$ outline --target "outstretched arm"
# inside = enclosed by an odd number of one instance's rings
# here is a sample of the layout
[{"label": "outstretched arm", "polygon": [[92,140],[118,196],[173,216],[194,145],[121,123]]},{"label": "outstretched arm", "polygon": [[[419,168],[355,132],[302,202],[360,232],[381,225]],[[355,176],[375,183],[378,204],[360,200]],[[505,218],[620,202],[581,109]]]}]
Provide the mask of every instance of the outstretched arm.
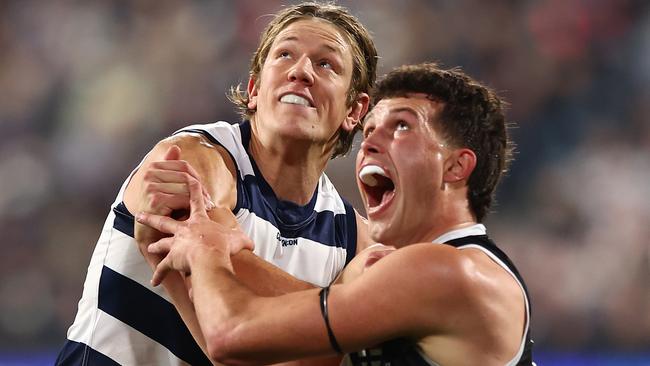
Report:
[{"label": "outstretched arm", "polygon": [[[246,236],[207,220],[199,183],[190,184],[192,209],[190,218],[185,222],[140,213],[137,219],[160,230],[175,235],[151,245],[148,250],[157,254],[170,252],[155,272],[154,283],[158,283],[170,269],[193,273],[191,277],[198,320],[206,340],[210,357],[215,361],[236,364],[255,364],[334,353],[324,320],[318,289],[301,291],[276,297],[260,297],[243,284],[233,273],[229,256],[232,252],[251,244]],[[416,340],[428,335],[469,334],[475,331],[476,318],[491,315],[485,310],[495,308],[490,299],[485,309],[482,278],[475,273],[476,263],[469,261],[456,249],[449,246],[426,243],[411,245],[396,251],[367,269],[361,277],[351,283],[332,286],[327,301],[330,328],[344,352],[375,345],[390,338],[407,337]]]}]

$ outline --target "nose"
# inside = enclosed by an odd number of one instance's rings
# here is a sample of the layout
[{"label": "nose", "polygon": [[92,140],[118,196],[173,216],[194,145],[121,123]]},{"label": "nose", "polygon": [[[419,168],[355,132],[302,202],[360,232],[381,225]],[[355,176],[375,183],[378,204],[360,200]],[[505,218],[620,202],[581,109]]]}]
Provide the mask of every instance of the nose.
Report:
[{"label": "nose", "polygon": [[308,56],[303,56],[293,65],[289,71],[288,76],[289,80],[293,82],[294,81],[301,82],[309,86],[313,85],[314,79],[313,75],[314,71],[313,66],[311,61]]},{"label": "nose", "polygon": [[363,154],[379,153],[383,151],[382,144],[383,140],[381,134],[382,130],[375,128],[365,137],[361,144],[360,149],[365,153]]}]

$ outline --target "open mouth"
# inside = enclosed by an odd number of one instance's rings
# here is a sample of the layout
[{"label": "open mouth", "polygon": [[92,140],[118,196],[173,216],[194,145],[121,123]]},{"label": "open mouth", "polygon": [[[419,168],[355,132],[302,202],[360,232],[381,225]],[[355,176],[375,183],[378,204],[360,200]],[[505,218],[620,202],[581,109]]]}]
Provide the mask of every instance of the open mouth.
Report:
[{"label": "open mouth", "polygon": [[393,198],[395,191],[395,186],[392,180],[389,178],[384,169],[376,165],[366,165],[359,171],[359,178],[363,184],[363,188],[367,198],[369,208],[374,208],[382,206]]},{"label": "open mouth", "polygon": [[307,107],[313,107],[312,103],[306,98],[296,94],[289,93],[284,95],[280,98],[280,103],[299,105]]}]

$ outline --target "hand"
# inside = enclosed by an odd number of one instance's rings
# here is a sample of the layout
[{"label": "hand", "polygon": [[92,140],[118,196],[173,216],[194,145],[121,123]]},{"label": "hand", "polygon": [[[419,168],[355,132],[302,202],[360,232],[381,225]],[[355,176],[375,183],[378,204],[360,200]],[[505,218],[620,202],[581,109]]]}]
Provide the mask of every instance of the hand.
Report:
[{"label": "hand", "polygon": [[216,262],[231,266],[229,256],[238,252],[242,249],[248,249],[252,250],[254,246],[251,240],[238,228],[229,228],[210,220],[207,214],[200,183],[191,176],[187,183],[189,190],[190,216],[186,221],[178,221],[168,217],[140,212],[136,218],[139,223],[149,226],[164,233],[173,235],[151,244],[148,248],[149,253],[167,255],[157,266],[152,279],[152,285],[157,286],[171,270],[175,270],[186,273],[191,273],[191,262],[192,258],[208,256],[224,260]]},{"label": "hand", "polygon": [[[175,211],[189,209],[189,190],[187,184],[190,177],[195,179],[200,180],[199,175],[189,163],[183,160],[179,160],[181,151],[178,146],[172,145],[165,154],[162,161],[153,162],[147,165],[144,169],[142,186],[144,199],[140,211],[166,216],[170,216]],[[202,187],[202,193],[208,210],[212,209],[214,205],[206,189]]]},{"label": "hand", "polygon": [[367,249],[373,248],[373,250],[368,253],[365,261],[364,266],[362,273],[364,272],[373,265],[381,259],[390,254],[394,252],[396,248],[392,246],[386,246],[382,244],[375,244]]},{"label": "hand", "polygon": [[338,283],[349,283],[354,281],[360,277],[365,271],[382,258],[391,253],[396,249],[391,246],[387,246],[378,243],[370,246],[359,252],[345,268],[336,281]]}]

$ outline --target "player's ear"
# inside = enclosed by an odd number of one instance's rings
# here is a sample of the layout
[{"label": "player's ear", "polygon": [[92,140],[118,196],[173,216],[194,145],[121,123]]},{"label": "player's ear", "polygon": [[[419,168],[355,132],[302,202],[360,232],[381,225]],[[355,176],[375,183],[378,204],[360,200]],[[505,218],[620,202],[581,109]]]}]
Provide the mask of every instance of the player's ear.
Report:
[{"label": "player's ear", "polygon": [[248,97],[249,95],[248,102],[248,108],[252,110],[256,110],[257,109],[257,105],[258,87],[255,79],[252,75],[249,79],[247,87]]},{"label": "player's ear", "polygon": [[369,95],[366,93],[358,93],[357,97],[349,108],[348,113],[341,127],[347,131],[353,131],[356,126],[366,114],[368,110],[370,99]]},{"label": "player's ear", "polygon": [[476,165],[476,155],[472,150],[465,148],[461,148],[452,151],[448,158],[445,161],[445,169],[443,177],[444,181],[450,183],[458,182],[464,180],[468,180]]}]

